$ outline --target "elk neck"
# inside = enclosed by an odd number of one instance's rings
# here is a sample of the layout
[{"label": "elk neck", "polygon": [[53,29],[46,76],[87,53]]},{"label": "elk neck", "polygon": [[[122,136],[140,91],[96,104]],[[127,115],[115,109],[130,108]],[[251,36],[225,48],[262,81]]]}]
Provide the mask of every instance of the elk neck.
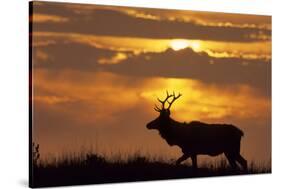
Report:
[{"label": "elk neck", "polygon": [[172,119],[173,118],[169,118],[169,119],[162,123],[159,129],[159,133],[162,138],[166,140],[168,144],[172,146],[177,144],[177,133],[179,133],[183,125],[183,123],[181,123]]}]

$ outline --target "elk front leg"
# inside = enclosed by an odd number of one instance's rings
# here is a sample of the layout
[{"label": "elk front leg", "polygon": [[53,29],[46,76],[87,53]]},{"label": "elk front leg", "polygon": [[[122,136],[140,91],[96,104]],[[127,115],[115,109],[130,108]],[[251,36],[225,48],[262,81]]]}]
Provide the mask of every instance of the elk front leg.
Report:
[{"label": "elk front leg", "polygon": [[176,161],[176,165],[178,165],[183,161],[189,158],[190,156],[186,154],[184,154]]}]

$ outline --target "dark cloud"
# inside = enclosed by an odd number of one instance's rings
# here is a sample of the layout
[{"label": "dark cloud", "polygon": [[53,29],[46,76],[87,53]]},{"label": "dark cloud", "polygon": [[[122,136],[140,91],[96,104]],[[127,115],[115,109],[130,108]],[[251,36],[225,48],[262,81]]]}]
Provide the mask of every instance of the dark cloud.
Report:
[{"label": "dark cloud", "polygon": [[[65,68],[65,69],[69,69],[86,70],[84,71],[90,70],[92,71],[97,69],[97,62],[99,58],[109,57],[114,56],[116,52],[114,51],[95,48],[92,48],[87,45],[82,45],[75,43],[68,42],[70,43],[62,43],[56,44],[40,47],[36,47],[34,50],[34,68],[46,68],[58,70]],[[45,59],[39,58],[41,57],[36,55],[39,53],[40,54],[41,52],[45,53],[47,57]]]},{"label": "dark cloud", "polygon": [[161,20],[153,20],[134,17],[119,11],[102,9],[101,5],[99,9],[90,10],[92,11],[87,10],[87,14],[82,14],[84,9],[79,10],[79,14],[75,9],[66,8],[63,4],[57,3],[49,3],[47,4],[38,5],[34,7],[34,13],[47,14],[61,16],[68,18],[69,22],[57,23],[48,22],[40,23],[36,23],[33,25],[34,31],[68,32],[99,35],[108,35],[132,37],[157,38],[182,38],[206,40],[227,41],[237,41],[242,42],[264,40],[262,38],[266,36],[271,37],[271,31],[266,29],[250,28],[239,28],[228,26],[223,27],[221,26],[206,26],[197,24],[192,22]]},{"label": "dark cloud", "polygon": [[180,51],[174,51],[170,49],[162,53],[147,53],[130,58],[116,65],[105,65],[103,69],[122,74],[150,77],[154,76],[174,78],[187,78],[199,80],[204,82],[224,85],[239,84],[246,84],[260,89],[264,94],[269,95],[271,94],[271,64],[269,61],[261,60],[246,60],[238,58],[214,58],[210,57],[205,53],[197,53],[188,48]]}]

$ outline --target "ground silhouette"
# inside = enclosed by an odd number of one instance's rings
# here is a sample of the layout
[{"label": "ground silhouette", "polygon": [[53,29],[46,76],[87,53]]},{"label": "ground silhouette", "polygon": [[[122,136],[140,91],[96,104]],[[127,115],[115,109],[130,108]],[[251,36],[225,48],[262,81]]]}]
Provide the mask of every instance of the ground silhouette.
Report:
[{"label": "ground silhouette", "polygon": [[271,173],[271,168],[270,164],[264,165],[256,165],[252,163],[249,167],[247,171],[239,170],[235,170],[228,166],[226,161],[224,159],[220,160],[215,164],[210,164],[206,163],[200,166],[196,171],[188,164],[175,165],[173,161],[166,161],[150,157],[146,157],[139,154],[130,155],[127,160],[113,159],[109,159],[94,153],[82,154],[79,156],[63,156],[63,158],[55,159],[49,162],[39,161],[33,167],[33,182],[29,184],[32,187],[42,187],[57,186],[76,185],[93,184],[140,181],[159,180],[173,179],[218,176],[235,175]]}]

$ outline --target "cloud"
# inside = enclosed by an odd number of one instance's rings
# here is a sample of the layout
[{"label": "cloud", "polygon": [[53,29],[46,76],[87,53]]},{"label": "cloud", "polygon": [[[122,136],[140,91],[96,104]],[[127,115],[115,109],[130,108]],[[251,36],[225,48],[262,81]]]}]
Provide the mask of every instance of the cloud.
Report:
[{"label": "cloud", "polygon": [[262,59],[252,60],[246,60],[238,58],[214,58],[210,57],[205,53],[195,53],[191,48],[187,48],[180,51],[174,51],[170,49],[162,53],[147,53],[132,57],[125,60],[116,65],[105,65],[104,69],[115,73],[147,77],[154,77],[152,76],[175,78],[187,78],[199,80],[208,83],[212,83],[225,85],[238,84],[246,84],[260,89],[263,94],[270,95],[271,93],[271,63]]},{"label": "cloud", "polygon": [[[105,9],[96,9],[86,13],[86,15],[78,14],[70,9],[65,7],[61,4],[44,4],[44,6],[41,5],[34,8],[35,14],[53,14],[59,16],[67,17],[70,21],[68,22],[56,24],[57,23],[37,23],[33,25],[34,31],[67,32],[100,35],[108,35],[132,37],[157,38],[181,38],[205,40],[228,41],[240,41],[238,42],[252,41],[269,40],[271,37],[271,30],[260,28],[243,28],[227,26],[205,25],[189,22],[177,20],[155,20],[132,16],[120,11]],[[84,12],[82,8],[80,12]]]},{"label": "cloud", "polygon": [[68,18],[54,15],[44,14],[33,14],[32,17],[32,22],[35,23],[42,23],[49,22],[60,23],[67,22],[68,20]]},{"label": "cloud", "polygon": [[146,8],[132,7],[118,6],[96,5],[89,6],[88,4],[64,4],[64,7],[69,9],[73,11],[78,14],[86,15],[91,14],[92,11],[97,10],[111,10],[127,14],[131,16],[145,19],[158,20],[176,20],[188,22],[192,22],[203,25],[216,26],[230,27],[247,28],[256,28],[265,29],[271,30],[271,16],[254,15],[244,14],[236,14],[215,12],[195,11],[186,10],[182,10],[166,9]]},{"label": "cloud", "polygon": [[[133,16],[148,19],[168,20],[175,21],[173,20],[183,21],[188,23],[190,22],[198,24],[196,25],[211,26],[224,27],[247,28],[253,28],[266,29],[271,30],[271,23],[270,16],[261,16],[241,14],[233,14],[227,13],[195,11],[181,10],[171,10],[167,11],[159,9],[151,9],[139,8],[135,9],[129,8],[124,8],[123,12]],[[118,11],[118,8],[112,9]]]},{"label": "cloud", "polygon": [[34,48],[34,68],[45,68],[54,69],[59,71],[62,69],[72,69],[85,70],[94,71],[98,69],[98,61],[106,57],[112,57],[116,56],[116,51],[107,50],[96,48],[90,48],[86,45],[77,44],[77,43],[68,42],[66,43],[62,43],[50,44],[47,46],[43,46]]}]

